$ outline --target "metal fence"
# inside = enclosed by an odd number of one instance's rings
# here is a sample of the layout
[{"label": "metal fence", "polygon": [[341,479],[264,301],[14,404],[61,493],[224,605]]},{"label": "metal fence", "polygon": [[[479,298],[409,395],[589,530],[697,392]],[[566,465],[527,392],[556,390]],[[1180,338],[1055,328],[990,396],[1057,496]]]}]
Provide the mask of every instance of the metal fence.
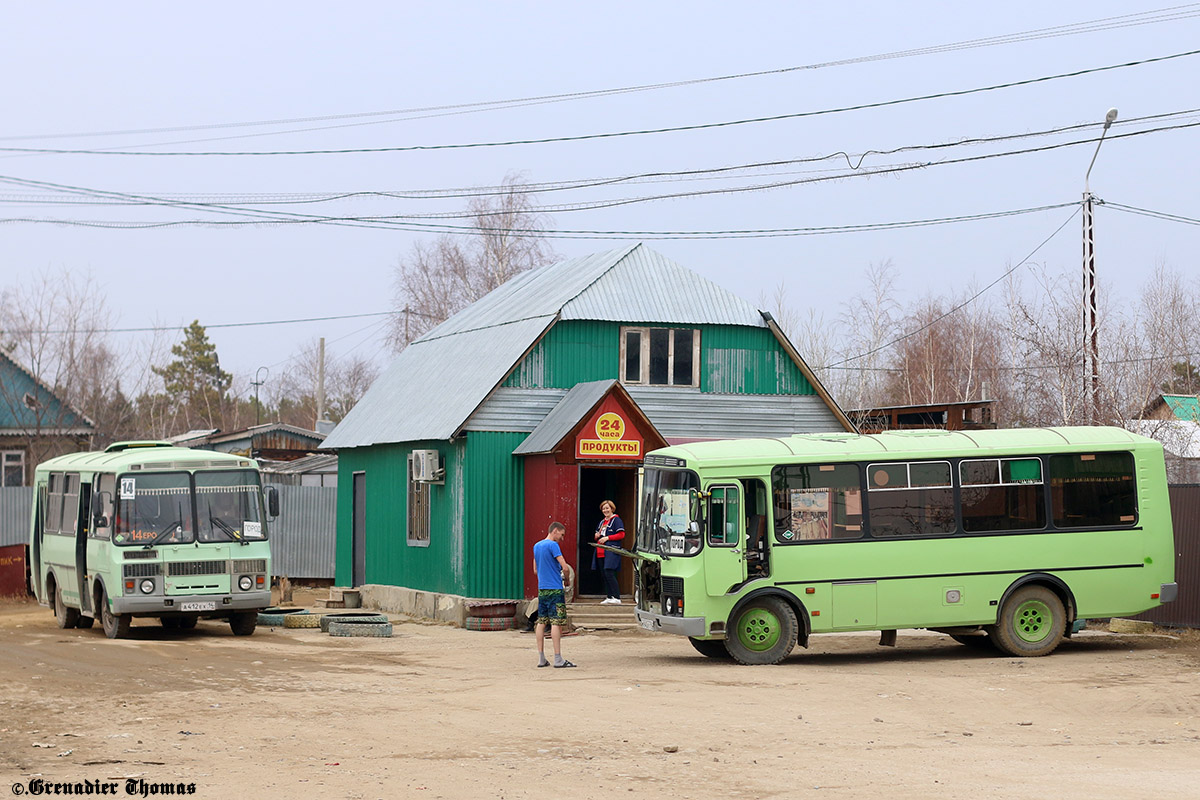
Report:
[{"label": "metal fence", "polygon": [[1176,554],[1175,573],[1179,591],[1178,597],[1174,602],[1166,604],[1140,615],[1136,618],[1154,622],[1158,625],[1200,628],[1200,484],[1169,486]]},{"label": "metal fence", "polygon": [[31,487],[1,487],[0,492],[0,547],[27,543],[29,538],[33,491]]},{"label": "metal fence", "polygon": [[[273,574],[296,579],[333,579],[335,574],[336,512],[336,488],[328,487],[280,486],[280,517],[269,524]],[[0,547],[28,543],[33,491],[32,487],[2,487],[0,491]]]}]

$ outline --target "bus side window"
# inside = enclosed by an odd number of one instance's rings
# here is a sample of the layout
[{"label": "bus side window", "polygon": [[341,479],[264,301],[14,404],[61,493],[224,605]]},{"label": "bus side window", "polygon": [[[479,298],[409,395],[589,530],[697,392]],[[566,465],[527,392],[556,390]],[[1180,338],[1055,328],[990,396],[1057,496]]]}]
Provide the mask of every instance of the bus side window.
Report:
[{"label": "bus side window", "polygon": [[92,503],[92,535],[99,539],[110,539],[112,530],[114,509],[115,475],[102,475],[95,485],[96,489]]}]

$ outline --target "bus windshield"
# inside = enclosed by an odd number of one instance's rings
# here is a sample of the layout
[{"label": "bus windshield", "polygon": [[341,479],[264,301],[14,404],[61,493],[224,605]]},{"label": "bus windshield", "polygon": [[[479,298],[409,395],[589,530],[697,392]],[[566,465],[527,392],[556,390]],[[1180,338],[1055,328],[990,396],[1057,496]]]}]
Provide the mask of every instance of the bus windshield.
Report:
[{"label": "bus windshield", "polygon": [[699,482],[695,473],[688,471],[647,468],[644,473],[642,513],[641,523],[638,528],[638,550],[673,555],[691,555],[700,549],[700,534],[691,510],[699,488]]},{"label": "bus windshield", "polygon": [[189,475],[185,472],[124,475],[120,477],[116,519],[116,529],[112,540],[119,545],[147,545],[163,543],[189,543],[194,541],[194,532]]},{"label": "bus windshield", "polygon": [[264,539],[266,534],[262,520],[262,496],[258,473],[252,470],[236,470],[215,472],[197,472],[195,476],[199,541],[204,542],[255,540]]}]

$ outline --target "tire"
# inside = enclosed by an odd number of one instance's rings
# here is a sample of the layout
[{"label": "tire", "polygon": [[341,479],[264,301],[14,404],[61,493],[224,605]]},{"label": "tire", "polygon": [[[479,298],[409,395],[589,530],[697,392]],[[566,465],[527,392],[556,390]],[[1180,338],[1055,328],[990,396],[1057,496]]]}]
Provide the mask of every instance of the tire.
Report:
[{"label": "tire", "polygon": [[1000,650],[1008,655],[1024,657],[1039,657],[1047,655],[1055,649],[1063,638],[1065,629],[1065,610],[1062,602],[1054,592],[1044,586],[1028,585],[1019,588],[1004,602],[996,625],[988,628],[989,637]]},{"label": "tire", "polygon": [[786,602],[777,597],[765,596],[750,601],[735,611],[730,620],[725,641],[725,646],[730,656],[739,663],[746,665],[760,665],[777,664],[791,652],[797,642],[798,622],[795,612]]},{"label": "tire", "polygon": [[127,637],[130,629],[131,619],[128,614],[112,614],[106,592],[102,592],[100,599],[101,621],[106,637],[110,639],[119,639]]},{"label": "tire", "polygon": [[54,611],[58,627],[62,629],[77,628],[80,617],[79,609],[70,608],[66,606],[63,600],[61,586],[55,583],[54,605]]},{"label": "tire", "polygon": [[327,633],[334,637],[363,637],[390,638],[393,633],[393,626],[389,623],[378,623],[366,624],[346,622],[331,622]]},{"label": "tire", "polygon": [[329,625],[333,622],[355,622],[380,624],[389,622],[388,616],[380,613],[364,611],[356,612],[338,612],[321,615],[319,619],[319,626],[322,632],[329,632]]},{"label": "tire", "polygon": [[493,616],[489,617],[469,616],[465,619],[464,626],[467,630],[480,631],[496,631],[511,630],[515,628],[515,618],[511,616],[506,617]]},{"label": "tire", "polygon": [[295,608],[282,609],[276,608],[269,608],[257,613],[257,624],[273,627],[282,627],[287,616],[298,614],[307,615],[309,612],[303,609]]},{"label": "tire", "polygon": [[466,608],[468,617],[485,618],[514,617],[516,613],[516,601],[493,601],[491,602],[479,602],[467,604]]},{"label": "tire", "polygon": [[180,622],[180,618],[174,617],[160,617],[160,623],[162,627],[167,630],[177,630],[181,627]]},{"label": "tire", "polygon": [[81,614],[77,622],[76,627],[82,629],[88,629],[92,628],[95,621],[95,617],[84,616]]},{"label": "tire", "polygon": [[695,650],[706,657],[714,659],[725,660],[729,660],[731,657],[727,648],[724,640],[703,640],[689,637],[689,641]]},{"label": "tire", "polygon": [[229,618],[229,622],[233,635],[238,636],[248,636],[253,634],[256,628],[260,615],[253,611],[232,614]]},{"label": "tire", "polygon": [[320,615],[305,613],[283,615],[283,626],[286,628],[305,628],[314,629],[319,628],[321,619]]},{"label": "tire", "polygon": [[199,620],[199,616],[178,617],[178,627],[182,630],[193,630],[196,626]]}]

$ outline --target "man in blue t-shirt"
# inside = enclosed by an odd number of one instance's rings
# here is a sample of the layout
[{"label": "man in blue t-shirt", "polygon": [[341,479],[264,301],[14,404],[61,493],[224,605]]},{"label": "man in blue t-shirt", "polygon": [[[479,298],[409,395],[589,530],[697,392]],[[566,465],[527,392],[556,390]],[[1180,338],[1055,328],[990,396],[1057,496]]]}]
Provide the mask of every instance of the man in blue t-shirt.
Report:
[{"label": "man in blue t-shirt", "polygon": [[538,667],[551,666],[544,655],[544,637],[546,624],[550,623],[555,668],[569,668],[577,666],[561,657],[561,641],[562,627],[566,620],[566,606],[564,594],[563,572],[570,569],[562,554],[560,544],[565,535],[565,525],[556,521],[550,524],[546,538],[536,543],[533,548],[533,564],[538,583],[538,616],[535,630],[539,659]]}]

